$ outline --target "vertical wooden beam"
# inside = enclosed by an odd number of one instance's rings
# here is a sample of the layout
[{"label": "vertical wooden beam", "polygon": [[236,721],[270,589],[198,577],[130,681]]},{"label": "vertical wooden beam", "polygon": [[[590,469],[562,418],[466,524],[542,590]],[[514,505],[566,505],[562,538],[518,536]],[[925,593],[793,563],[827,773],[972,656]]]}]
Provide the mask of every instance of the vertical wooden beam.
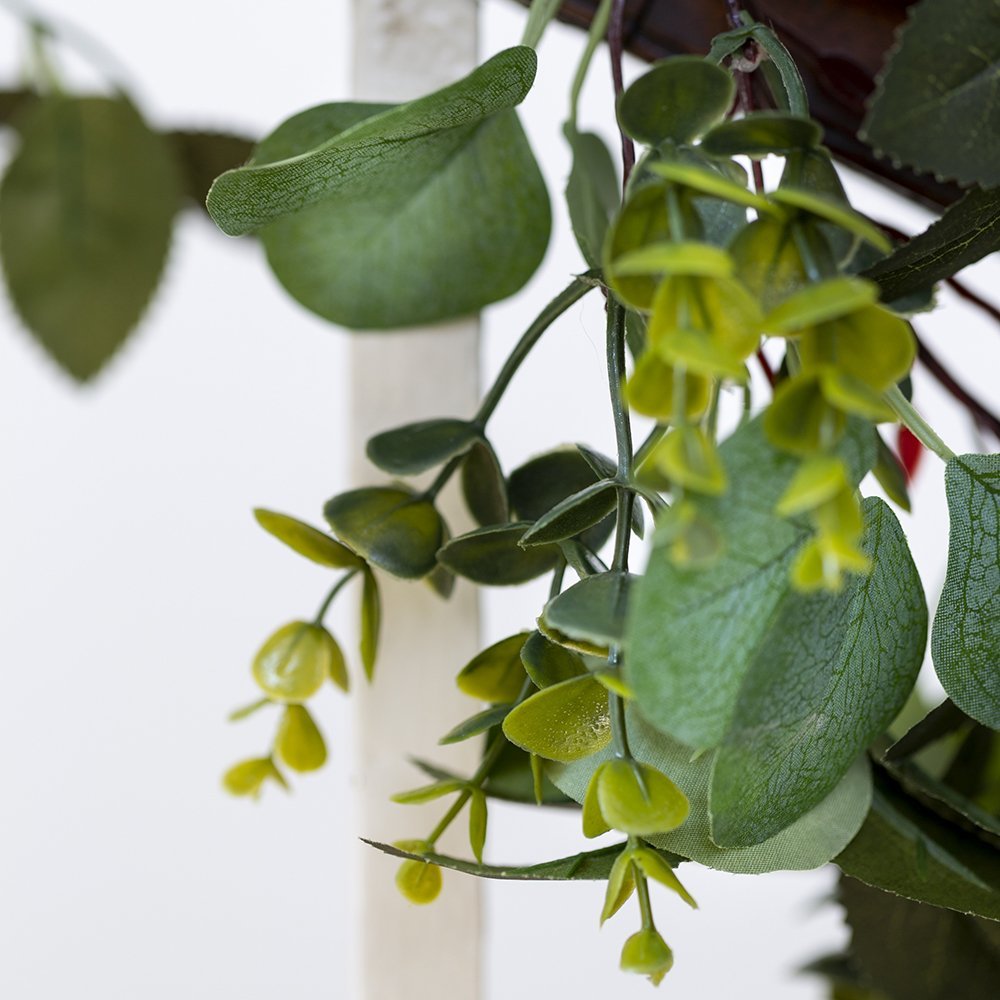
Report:
[{"label": "vertical wooden beam", "polygon": [[[473,708],[456,690],[453,674],[478,650],[479,610],[473,588],[460,585],[447,603],[423,585],[386,579],[385,574],[383,645],[374,686],[360,692],[357,700],[359,827],[364,835],[387,839],[423,836],[432,828],[443,807],[440,802],[421,807],[392,805],[389,794],[422,782],[406,756],[435,756],[437,739]],[[417,907],[400,897],[393,882],[395,862],[366,848],[360,855],[360,995],[363,1000],[475,1000],[480,994],[480,903],[476,880],[445,874],[444,890],[433,906]],[[356,456],[351,478],[359,485],[383,478],[364,461],[361,443],[377,431],[425,417],[470,415],[476,407],[479,376],[478,319],[398,332],[352,334],[349,378],[352,395],[350,437]],[[353,87],[356,99],[399,102],[429,92],[466,74],[476,63],[478,10],[475,0],[354,0]],[[473,771],[478,757],[478,744],[449,749],[448,765]],[[441,849],[468,850],[462,816]],[[447,489],[442,501],[445,519],[453,525],[465,516]]]}]

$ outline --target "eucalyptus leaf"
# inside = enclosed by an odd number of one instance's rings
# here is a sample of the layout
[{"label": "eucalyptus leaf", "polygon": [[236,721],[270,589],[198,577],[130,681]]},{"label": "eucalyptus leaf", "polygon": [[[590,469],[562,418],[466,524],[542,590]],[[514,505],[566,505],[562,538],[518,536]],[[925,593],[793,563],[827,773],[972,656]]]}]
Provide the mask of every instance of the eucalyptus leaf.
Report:
[{"label": "eucalyptus leaf", "polygon": [[889,302],[923,291],[936,282],[946,279],[1000,248],[1000,189],[983,190],[973,189],[945,211],[943,215],[923,232],[896,248],[887,256],[862,272],[863,276],[875,281],[880,287],[883,300]]},{"label": "eucalyptus leaf", "polygon": [[255,518],[263,529],[293,550],[318,564],[334,568],[354,569],[363,565],[363,561],[352,551],[325,533],[291,516],[257,507],[253,512]]},{"label": "eucalyptus leaf", "polygon": [[995,847],[941,817],[902,790],[896,781],[881,769],[877,769],[875,792],[870,813],[857,837],[834,859],[844,873],[869,885],[918,901],[1000,921],[1000,854]]},{"label": "eucalyptus leaf", "polygon": [[328,501],[324,508],[325,517],[333,530],[344,542],[368,561],[399,577],[420,578],[433,570],[436,564],[436,555],[444,534],[444,524],[433,503],[422,495],[401,486],[393,487],[365,487],[337,495]]},{"label": "eucalyptus leaf", "polygon": [[508,525],[485,527],[456,537],[443,546],[438,553],[439,562],[455,573],[482,585],[501,586],[524,583],[552,569],[560,557],[558,550],[552,546],[533,546],[526,549],[519,545],[530,524],[513,523]]},{"label": "eucalyptus leaf", "polygon": [[477,654],[459,673],[456,680],[459,689],[473,698],[492,703],[512,703],[517,699],[527,679],[521,658],[522,650],[529,636],[529,632],[522,632],[498,641]]},{"label": "eucalyptus leaf", "polygon": [[520,650],[520,655],[524,670],[538,688],[548,687],[566,680],[585,675],[588,671],[580,655],[553,642],[536,630],[529,635]]},{"label": "eucalyptus leaf", "polygon": [[969,0],[957,5],[946,0],[926,0],[913,7],[872,99],[861,136],[879,152],[912,167],[964,184],[978,183],[987,188],[1000,183],[1000,97],[996,84],[1000,66],[1000,28],[993,0]]},{"label": "eucalyptus leaf", "polygon": [[967,714],[990,727],[1000,730],[1000,543],[1000,455],[969,455],[952,458],[946,467],[945,480],[950,519],[949,553],[945,583],[934,620],[931,647],[936,673],[952,701]]},{"label": "eucalyptus leaf", "polygon": [[526,95],[535,73],[535,54],[529,49],[517,46],[493,57],[463,80],[425,98],[393,108],[325,105],[294,117],[262,144],[251,165],[222,175],[209,193],[209,211],[223,230],[236,235],[264,226],[261,234],[272,270],[290,293],[307,308],[346,327],[379,329],[420,324],[472,312],[519,289],[538,266],[548,241],[551,214],[543,180],[513,107]]},{"label": "eucalyptus leaf", "polygon": [[716,757],[709,798],[712,838],[720,846],[747,846],[770,838],[815,806],[829,793],[871,741],[895,718],[912,690],[923,659],[927,630],[927,611],[920,580],[898,521],[883,500],[868,497],[863,504],[866,530],[862,548],[872,561],[872,569],[836,595],[790,593],[783,601],[744,678],[728,729]]},{"label": "eucalyptus leaf", "polygon": [[482,526],[506,523],[511,519],[505,479],[497,457],[491,445],[485,440],[474,442],[461,464],[461,490],[467,506],[474,519]]},{"label": "eucalyptus leaf", "polygon": [[610,480],[603,480],[586,487],[562,501],[536,521],[524,534],[519,544],[523,546],[534,546],[558,541],[578,535],[598,524],[615,510],[618,487]]},{"label": "eucalyptus leaf", "polygon": [[[709,836],[708,791],[714,755],[708,753],[692,757],[691,749],[659,732],[646,722],[634,705],[626,708],[626,723],[632,755],[665,774],[681,789],[691,805],[687,820],[673,832],[649,838],[658,847],[717,870],[750,874],[779,870],[804,870],[820,867],[844,849],[864,822],[871,800],[871,779],[867,762],[860,757],[847,775],[818,807],[766,842],[746,848],[724,849],[714,844]],[[614,758],[611,747],[570,764],[551,764],[547,771],[554,784],[578,803],[583,801],[592,776],[601,763]]]},{"label": "eucalyptus leaf", "polygon": [[727,71],[699,57],[691,56],[675,56],[656,64],[627,88],[618,101],[618,117],[624,132],[647,145],[654,146],[668,139],[678,144],[687,143],[701,134],[729,111],[736,94],[734,81]]},{"label": "eucalyptus leaf", "polygon": [[699,148],[708,155],[727,157],[745,155],[757,159],[772,155],[786,155],[793,152],[818,146],[822,138],[822,131],[819,125],[812,120],[776,111],[756,111],[740,119],[723,122],[716,125],[703,136]]},{"label": "eucalyptus leaf", "polygon": [[593,133],[578,131],[568,122],[563,130],[571,149],[572,165],[565,192],[572,228],[578,245],[589,267],[600,267],[604,242],[612,216],[620,204],[619,182],[613,160],[607,146],[599,136]]},{"label": "eucalyptus leaf", "polygon": [[502,723],[512,707],[507,704],[490,707],[468,718],[457,725],[438,741],[440,745],[448,745],[461,742],[482,734]]},{"label": "eucalyptus leaf", "polygon": [[0,242],[5,280],[14,307],[34,337],[63,370],[81,382],[92,378],[121,346],[144,312],[160,281],[170,242],[173,220],[180,203],[180,184],[173,152],[162,136],[150,130],[132,104],[123,99],[53,95],[25,105],[17,120],[21,141],[0,186]]},{"label": "eucalyptus leaf", "polygon": [[551,600],[542,612],[545,625],[573,639],[582,640],[600,646],[622,644],[630,594],[638,578],[631,574],[614,571],[584,578]]},{"label": "eucalyptus leaf", "polygon": [[[773,511],[799,466],[795,459],[774,449],[764,437],[760,417],[745,424],[719,447],[731,485],[724,496],[697,500],[697,511],[718,529],[725,550],[705,569],[674,565],[667,540],[655,540],[646,573],[634,587],[626,633],[626,677],[645,716],[655,725],[694,748],[717,746],[729,725],[743,679],[789,587],[789,570],[797,549],[810,532],[805,525],[779,518]],[[874,435],[869,425],[853,421],[834,452],[846,461],[852,483],[857,483],[875,461]]]},{"label": "eucalyptus leaf", "polygon": [[369,460],[379,468],[394,475],[414,475],[441,464],[454,456],[464,454],[481,438],[481,429],[471,422],[452,418],[421,421],[377,434],[368,441],[366,451]]}]

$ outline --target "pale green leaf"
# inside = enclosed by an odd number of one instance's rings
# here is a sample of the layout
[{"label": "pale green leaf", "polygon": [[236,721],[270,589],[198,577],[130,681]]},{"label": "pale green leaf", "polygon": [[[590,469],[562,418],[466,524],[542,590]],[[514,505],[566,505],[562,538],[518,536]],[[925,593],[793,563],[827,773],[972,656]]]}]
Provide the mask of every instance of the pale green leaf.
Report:
[{"label": "pale green leaf", "polygon": [[293,550],[319,564],[334,568],[356,568],[364,563],[355,553],[323,532],[295,518],[281,513],[256,507],[253,512],[255,518],[263,529]]}]

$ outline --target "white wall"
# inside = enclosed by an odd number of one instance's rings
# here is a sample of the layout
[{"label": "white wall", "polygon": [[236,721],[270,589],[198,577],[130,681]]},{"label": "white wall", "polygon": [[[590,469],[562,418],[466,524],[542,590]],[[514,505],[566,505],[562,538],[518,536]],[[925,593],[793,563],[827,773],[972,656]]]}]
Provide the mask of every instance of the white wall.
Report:
[{"label": "white wall", "polygon": [[[354,995],[351,858],[360,833],[392,840],[394,830],[359,830],[351,815],[351,704],[331,691],[322,696],[318,712],[331,746],[332,762],[321,775],[296,780],[294,796],[269,793],[258,806],[224,797],[217,779],[229,762],[266,748],[271,719],[225,724],[227,710],[254,696],[246,665],[258,643],[275,625],[313,611],[327,585],[324,571],[287,553],[255,527],[248,510],[259,503],[318,520],[322,501],[342,485],[354,442],[343,439],[345,333],[327,327],[288,300],[265,270],[258,248],[223,238],[191,214],[180,225],[165,286],[137,337],[92,388],[78,390],[58,374],[0,304],[0,464],[6,476],[0,495],[0,647],[4,659],[0,719],[0,997],[12,1000],[230,1000],[349,998]],[[131,67],[141,102],[154,122],[233,126],[259,135],[293,110],[347,94],[345,0],[287,0],[283,5],[183,0],[161,5],[125,4],[118,0],[52,0],[46,8],[84,23]],[[663,988],[680,1000],[741,996],[786,1000],[819,998],[819,984],[792,975],[792,968],[844,940],[836,908],[819,904],[832,885],[832,872],[740,879],[691,868],[683,874],[702,907],[695,914],[664,894],[654,904],[678,963]],[[493,884],[486,891],[488,1000],[650,996],[648,985],[617,973],[617,950],[635,922],[630,908],[598,932],[602,886]],[[613,435],[604,400],[603,319],[594,304],[578,307],[547,337],[496,416],[493,429],[508,468],[551,443],[584,439],[610,450]],[[555,27],[542,45],[540,83],[525,105],[528,129],[548,172],[559,231],[545,266],[522,295],[489,311],[484,354],[486,372],[494,371],[526,322],[579,265],[558,197],[568,165],[556,127],[582,37]],[[500,806],[491,811],[491,858],[539,861],[582,846],[575,818]],[[1000,356],[1000,337],[963,309],[921,325],[987,398]],[[939,585],[946,528],[940,465],[928,456],[919,478],[918,515],[905,521],[932,596]],[[538,610],[538,586],[487,597],[487,641],[525,626]],[[917,401],[957,451],[973,447],[965,422],[951,415],[932,382],[917,376]],[[485,51],[517,42],[524,13],[505,0],[484,3]],[[606,60],[597,57],[584,120],[608,130]],[[12,20],[0,26],[0,66],[9,80],[21,45]],[[570,367],[573,388],[555,390],[543,370],[558,359]],[[982,287],[995,280],[995,264],[972,269]],[[870,186],[851,185],[874,213]],[[345,636],[352,624],[339,612],[333,624]]]}]

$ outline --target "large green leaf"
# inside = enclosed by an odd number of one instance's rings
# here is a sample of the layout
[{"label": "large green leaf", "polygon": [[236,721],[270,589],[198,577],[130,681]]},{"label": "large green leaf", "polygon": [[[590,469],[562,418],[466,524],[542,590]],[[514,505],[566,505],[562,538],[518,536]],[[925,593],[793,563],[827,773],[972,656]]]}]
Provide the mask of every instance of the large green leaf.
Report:
[{"label": "large green leaf", "polygon": [[[810,532],[806,525],[776,517],[774,509],[799,465],[794,458],[776,451],[765,438],[759,417],[745,425],[719,447],[731,486],[722,497],[699,499],[699,510],[720,532],[726,549],[708,568],[679,567],[671,560],[668,545],[654,545],[645,574],[634,588],[626,634],[626,675],[644,715],[657,727],[694,748],[717,746],[729,724],[744,677],[789,587],[789,569],[797,549]],[[869,425],[853,421],[836,449],[850,467],[852,482],[857,483],[875,461],[874,435]]]},{"label": "large green leaf", "polygon": [[889,302],[923,290],[938,281],[945,279],[1000,248],[1000,190],[973,189],[958,202],[947,209],[941,218],[923,232],[894,250],[890,255],[862,272],[863,276],[876,281],[880,287],[882,299]]},{"label": "large green leaf", "polygon": [[163,137],[151,131],[131,104],[121,98],[52,96],[27,105],[18,121],[22,142],[0,186],[0,239],[5,277],[13,304],[28,328],[57,363],[73,377],[83,382],[96,374],[120,346],[139,319],[158,285],[169,246],[173,219],[180,202],[180,187],[173,153]]},{"label": "large green leaf", "polygon": [[883,500],[868,497],[863,504],[866,526],[863,548],[872,560],[872,569],[836,595],[789,593],[762,642],[742,684],[733,717],[717,755],[710,792],[712,838],[721,846],[743,846],[766,840],[816,805],[829,793],[868,744],[894,719],[908,698],[923,659],[927,630],[927,611],[920,580],[898,521]]},{"label": "large green leaf", "polygon": [[[414,854],[393,846],[361,838],[369,845],[395,857],[425,860],[442,867],[479,877],[504,880],[549,881],[580,880],[603,881],[607,879],[616,859],[627,846],[624,842],[589,852],[582,853],[555,860],[527,866],[498,866],[481,864],[434,853]],[[673,866],[681,860],[665,852],[657,851],[657,855]]]},{"label": "large green leaf", "polygon": [[1000,729],[1000,544],[1000,455],[968,455],[954,457],[947,465],[945,479],[951,526],[947,574],[933,626],[932,654],[939,679],[953,701],[968,715],[995,729]]},{"label": "large green leaf", "polygon": [[845,874],[878,888],[918,901],[1000,920],[1000,854],[994,846],[947,820],[903,791],[897,782],[881,768],[877,768],[872,808],[860,832],[834,860]]},{"label": "large green leaf", "polygon": [[997,16],[995,0],[964,0],[960,5],[947,0],[923,0],[914,7],[876,91],[863,127],[863,137],[878,151],[910,166],[967,184],[975,182],[987,187],[1000,183],[1000,93],[996,84],[1000,70],[1000,20]]},{"label": "large green leaf", "polygon": [[523,99],[533,81],[536,57],[530,49],[518,47],[502,52],[456,84],[413,102],[384,111],[384,106],[325,105],[291,118],[261,145],[251,165],[222,175],[210,191],[208,209],[224,232],[239,234],[260,228],[271,267],[290,293],[307,307],[330,320],[355,328],[382,328],[423,323],[472,311],[518,290],[538,265],[548,241],[550,214],[545,186],[513,107]]},{"label": "large green leaf", "polygon": [[[657,846],[718,870],[751,874],[777,870],[806,870],[825,864],[846,846],[862,825],[871,800],[871,778],[866,760],[860,758],[845,777],[820,805],[774,837],[760,844],[742,848],[724,849],[713,843],[709,835],[708,792],[713,760],[713,754],[703,754],[693,758],[689,748],[655,730],[632,707],[626,715],[630,746],[636,758],[655,767],[674,781],[689,800],[690,812],[686,821],[671,833],[651,838]],[[566,765],[549,765],[547,772],[555,785],[577,802],[582,803],[591,777],[599,764],[613,757],[609,748],[584,759]]]},{"label": "large green leaf", "polygon": [[870,888],[850,879],[843,879],[838,894],[852,932],[850,954],[867,983],[880,989],[886,997],[897,1000],[995,1000],[1000,977],[1000,927],[992,922],[907,900]]}]

